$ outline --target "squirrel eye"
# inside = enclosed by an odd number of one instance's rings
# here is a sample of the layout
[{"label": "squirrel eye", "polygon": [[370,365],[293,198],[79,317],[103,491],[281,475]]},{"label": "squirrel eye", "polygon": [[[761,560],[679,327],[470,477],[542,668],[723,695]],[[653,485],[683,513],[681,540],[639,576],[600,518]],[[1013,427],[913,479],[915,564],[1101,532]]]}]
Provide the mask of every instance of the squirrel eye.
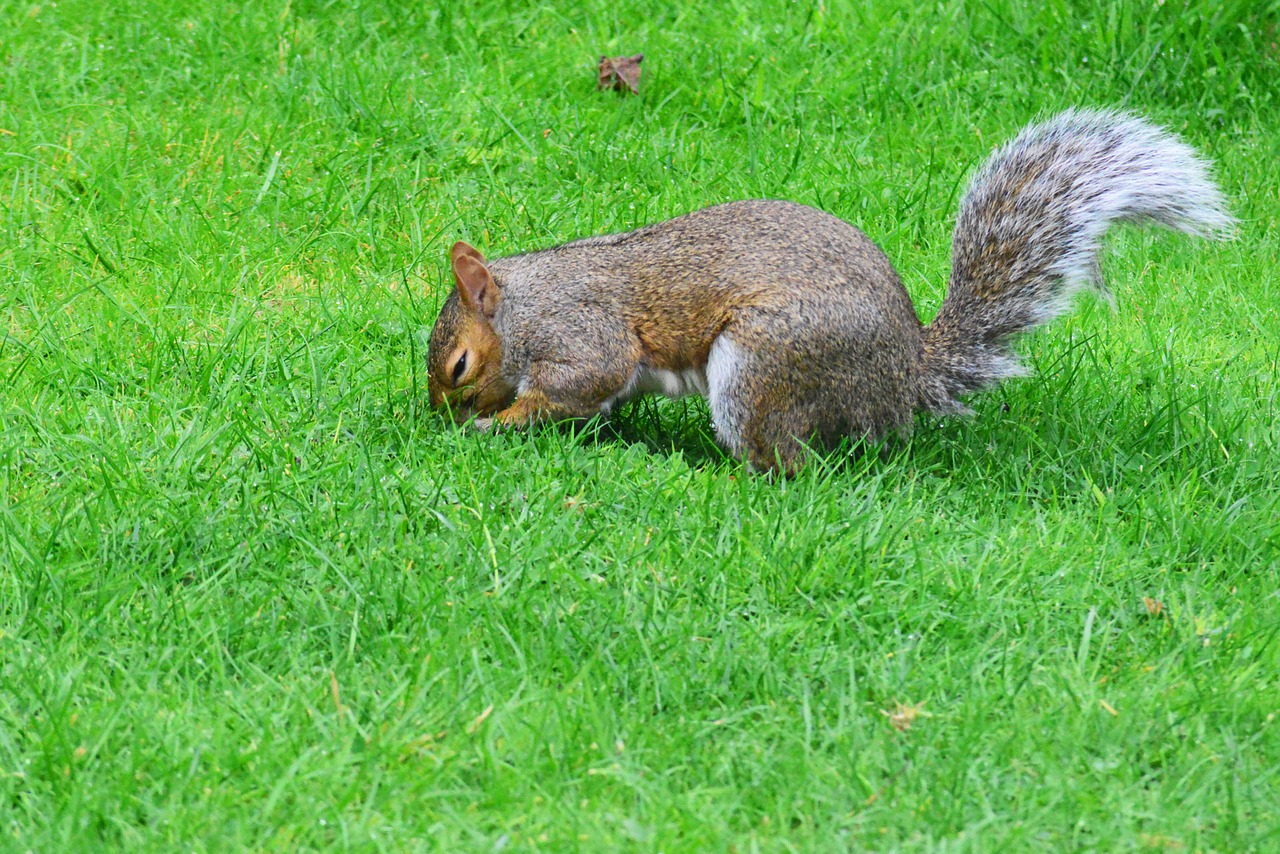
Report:
[{"label": "squirrel eye", "polygon": [[468,353],[465,350],[455,363],[452,372],[452,380],[455,387],[466,370]]}]

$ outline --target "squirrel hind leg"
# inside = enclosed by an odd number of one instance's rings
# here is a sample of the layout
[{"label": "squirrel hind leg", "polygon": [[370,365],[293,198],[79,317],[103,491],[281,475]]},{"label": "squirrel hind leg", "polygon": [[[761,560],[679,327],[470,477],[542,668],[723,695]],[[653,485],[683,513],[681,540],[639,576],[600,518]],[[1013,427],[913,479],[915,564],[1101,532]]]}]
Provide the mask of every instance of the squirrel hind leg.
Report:
[{"label": "squirrel hind leg", "polygon": [[[895,434],[908,435],[914,422],[914,392],[904,387],[898,396],[885,387],[863,388],[864,371],[844,364],[827,364],[825,372],[796,354],[795,348],[775,349],[762,342],[760,352],[749,348],[723,332],[712,345],[707,364],[708,401],[717,438],[736,456],[758,470],[794,473],[803,467],[809,452],[828,450],[846,439],[877,441]],[[755,341],[748,328],[740,331],[743,340]]]},{"label": "squirrel hind leg", "polygon": [[813,434],[814,414],[796,406],[796,401],[780,396],[781,389],[771,382],[768,372],[762,374],[757,360],[746,350],[723,333],[712,346],[707,365],[708,402],[717,439],[735,456],[757,472],[793,474],[803,467],[809,449],[797,436]]},{"label": "squirrel hind leg", "polygon": [[742,458],[747,454],[747,432],[751,413],[746,394],[745,372],[749,354],[726,333],[722,333],[713,342],[709,352],[706,368],[707,400],[712,416],[712,425],[718,441],[737,457]]}]

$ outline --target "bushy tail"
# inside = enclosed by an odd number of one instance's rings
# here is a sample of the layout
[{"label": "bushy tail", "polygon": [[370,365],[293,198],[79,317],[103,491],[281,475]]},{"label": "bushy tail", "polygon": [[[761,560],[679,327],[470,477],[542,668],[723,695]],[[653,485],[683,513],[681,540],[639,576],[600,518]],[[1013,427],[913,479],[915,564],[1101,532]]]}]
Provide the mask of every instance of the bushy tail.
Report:
[{"label": "bushy tail", "polygon": [[1026,129],[989,159],[973,180],[962,201],[953,240],[953,269],[944,302],[934,321],[925,328],[922,406],[938,413],[966,411],[960,398],[1024,372],[1010,347],[1011,337],[1045,322],[1066,310],[1077,291],[1090,284],[1105,295],[1097,258],[1100,241],[1112,222],[1151,221],[1192,234],[1224,237],[1234,224],[1202,158],[1176,137],[1140,119],[1116,112],[1071,110]]}]

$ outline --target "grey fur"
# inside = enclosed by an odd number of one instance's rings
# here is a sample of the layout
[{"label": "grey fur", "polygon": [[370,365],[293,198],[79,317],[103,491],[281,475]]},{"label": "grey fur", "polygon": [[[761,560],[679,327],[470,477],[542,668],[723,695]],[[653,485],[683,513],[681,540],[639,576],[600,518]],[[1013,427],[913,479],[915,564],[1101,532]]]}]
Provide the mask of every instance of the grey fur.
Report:
[{"label": "grey fur", "polygon": [[[911,300],[886,255],[860,230],[826,213],[790,202],[755,200],[718,205],[631,232],[583,239],[540,252],[495,259],[488,266],[502,296],[491,324],[501,342],[502,374],[519,396],[541,401],[545,417],[590,415],[644,388],[709,389],[718,437],[735,453],[762,467],[795,468],[810,440],[828,446],[843,437],[872,438],[909,431],[917,408],[940,413],[965,412],[962,397],[1022,371],[1010,346],[1012,337],[1063,312],[1078,289],[1090,284],[1102,289],[1097,263],[1099,241],[1112,221],[1152,221],[1190,233],[1225,234],[1232,222],[1202,160],[1173,136],[1129,115],[1071,110],[1021,133],[978,172],[962,201],[954,237],[953,270],[946,298],[934,322],[922,329]],[[449,305],[432,336],[433,359],[447,350],[458,307]]]},{"label": "grey fur", "polygon": [[1065,312],[1078,291],[1090,285],[1107,297],[1097,259],[1100,241],[1112,222],[1152,222],[1193,234],[1224,237],[1233,226],[1221,193],[1209,177],[1206,163],[1176,137],[1138,118],[1118,112],[1071,110],[1027,129],[991,157],[974,178],[961,203],[953,240],[953,269],[946,297],[936,319],[925,329],[925,365],[921,404],[936,413],[965,412],[961,397],[1023,372],[1010,346],[1012,338]]}]

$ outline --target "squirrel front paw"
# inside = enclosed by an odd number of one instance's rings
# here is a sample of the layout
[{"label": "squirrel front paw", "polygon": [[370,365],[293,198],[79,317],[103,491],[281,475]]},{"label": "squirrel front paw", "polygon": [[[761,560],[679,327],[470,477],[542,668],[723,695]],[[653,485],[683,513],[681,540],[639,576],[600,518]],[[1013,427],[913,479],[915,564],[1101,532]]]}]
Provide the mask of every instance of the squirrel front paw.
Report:
[{"label": "squirrel front paw", "polygon": [[479,432],[494,432],[497,424],[495,418],[491,417],[475,418],[471,423],[473,428]]}]

